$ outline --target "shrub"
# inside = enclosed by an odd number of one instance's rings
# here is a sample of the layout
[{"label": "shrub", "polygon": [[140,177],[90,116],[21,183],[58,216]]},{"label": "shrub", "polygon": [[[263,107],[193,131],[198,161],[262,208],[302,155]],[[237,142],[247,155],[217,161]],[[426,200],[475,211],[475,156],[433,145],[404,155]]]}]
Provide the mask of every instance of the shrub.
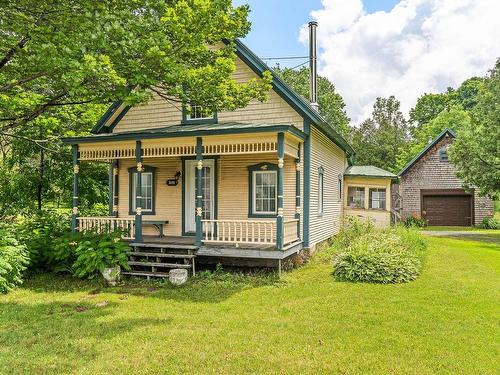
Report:
[{"label": "shrub", "polygon": [[397,283],[408,282],[417,278],[421,271],[423,254],[426,246],[425,242],[419,233],[413,230],[398,227],[381,230],[376,230],[353,239],[349,245],[340,249],[335,255],[333,263],[334,267],[333,275],[337,280],[359,282],[388,283]]},{"label": "shrub", "polygon": [[5,228],[0,228],[0,293],[5,293],[7,292],[16,286],[22,283],[22,275],[29,262],[28,253],[25,246],[19,243],[12,233]]},{"label": "shrub", "polygon": [[490,217],[492,218],[483,218],[483,219],[480,225],[480,228],[487,229],[500,229],[500,220],[495,217]]},{"label": "shrub", "polygon": [[[85,232],[76,241],[76,246],[74,252],[76,259],[72,266],[72,270],[75,276],[82,278],[92,278],[106,268],[119,266],[127,270],[130,269],[128,262],[128,253],[130,249],[129,245],[125,243],[121,240],[121,232],[116,232],[109,234],[100,234],[93,232]],[[68,246],[74,246],[72,241]]]},{"label": "shrub", "polygon": [[344,248],[348,246],[355,239],[365,234],[373,232],[375,228],[372,221],[368,220],[361,220],[355,217],[351,216],[345,216],[342,226],[339,232],[334,241],[337,247]]},{"label": "shrub", "polygon": [[414,227],[419,228],[423,228],[427,227],[428,223],[426,219],[420,218],[414,216],[410,216],[408,217],[402,221],[403,225],[408,228]]}]

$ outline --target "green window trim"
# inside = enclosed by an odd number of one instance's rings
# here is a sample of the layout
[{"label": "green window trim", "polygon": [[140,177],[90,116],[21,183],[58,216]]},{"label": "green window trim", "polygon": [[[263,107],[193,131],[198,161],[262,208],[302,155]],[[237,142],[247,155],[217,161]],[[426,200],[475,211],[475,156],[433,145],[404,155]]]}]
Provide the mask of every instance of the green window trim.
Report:
[{"label": "green window trim", "polygon": [[276,209],[274,213],[255,213],[254,210],[254,172],[262,172],[271,171],[276,173],[276,179],[277,177],[278,167],[276,164],[268,163],[263,162],[255,165],[248,166],[248,176],[249,174],[248,183],[248,218],[276,218],[277,214],[277,181],[275,189],[276,187],[275,195],[276,203],[275,205]]},{"label": "green window trim", "polygon": [[189,114],[187,108],[187,104],[183,104],[182,109],[182,119],[181,124],[187,125],[187,124],[191,125],[202,124],[214,124],[218,123],[218,119],[217,112],[214,112],[214,113],[212,117],[202,118],[196,118],[192,119],[188,116]]},{"label": "green window trim", "polygon": [[340,174],[338,176],[338,190],[339,188],[338,195],[338,201],[341,202],[342,202],[343,194],[343,176],[344,175]]},{"label": "green window trim", "polygon": [[322,216],[324,212],[324,168],[320,166],[318,169],[318,201],[317,210],[318,216]]},{"label": "green window trim", "polygon": [[[152,173],[152,210],[146,210],[142,207],[141,215],[156,215],[156,209],[155,205],[156,201],[156,168],[149,166],[143,166],[143,170],[142,173]],[[135,167],[128,168],[129,180],[129,215],[134,215],[137,213],[133,209],[133,201],[135,198],[133,195],[133,184],[135,183],[134,178],[134,174],[137,173],[137,167],[133,166]]]}]

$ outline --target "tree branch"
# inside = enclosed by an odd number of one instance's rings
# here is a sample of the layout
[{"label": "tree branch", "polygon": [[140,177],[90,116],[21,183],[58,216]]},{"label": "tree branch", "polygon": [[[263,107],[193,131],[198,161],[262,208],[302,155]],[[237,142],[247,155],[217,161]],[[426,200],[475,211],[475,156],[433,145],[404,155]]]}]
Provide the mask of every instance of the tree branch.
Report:
[{"label": "tree branch", "polygon": [[4,133],[0,132],[0,135],[13,138],[24,140],[33,143],[39,147],[40,148],[46,151],[56,153],[61,153],[61,151],[59,150],[52,149],[42,145],[41,143],[47,143],[51,140],[39,140],[33,139],[23,136],[8,133]]},{"label": "tree branch", "polygon": [[16,86],[21,85],[28,82],[46,75],[46,73],[44,72],[39,72],[27,77],[19,79],[20,80],[5,85],[1,87],[0,86],[0,91],[5,91],[10,89]]},{"label": "tree branch", "polygon": [[8,50],[2,60],[0,60],[0,69],[1,69],[11,60],[14,55],[18,50],[23,48],[30,39],[30,38],[31,37],[27,36],[21,39],[15,46]]}]

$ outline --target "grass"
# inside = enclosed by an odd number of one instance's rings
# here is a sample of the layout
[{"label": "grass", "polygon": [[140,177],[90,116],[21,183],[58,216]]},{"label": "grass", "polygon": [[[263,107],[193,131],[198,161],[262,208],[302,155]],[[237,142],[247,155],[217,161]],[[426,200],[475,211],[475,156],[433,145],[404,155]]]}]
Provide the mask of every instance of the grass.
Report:
[{"label": "grass", "polygon": [[106,288],[99,282],[84,282],[66,278],[43,275],[31,279],[20,289],[0,297],[0,366],[2,373],[23,374],[80,373],[117,373],[146,374],[169,373],[255,373],[420,374],[497,374],[499,357],[500,245],[469,240],[428,237],[429,252],[422,275],[413,283],[394,285],[358,284],[333,281],[331,263],[321,255],[306,266],[287,274],[279,280],[271,276],[263,277],[219,277],[196,279],[185,286],[176,288],[163,284],[136,283],[114,288]]}]

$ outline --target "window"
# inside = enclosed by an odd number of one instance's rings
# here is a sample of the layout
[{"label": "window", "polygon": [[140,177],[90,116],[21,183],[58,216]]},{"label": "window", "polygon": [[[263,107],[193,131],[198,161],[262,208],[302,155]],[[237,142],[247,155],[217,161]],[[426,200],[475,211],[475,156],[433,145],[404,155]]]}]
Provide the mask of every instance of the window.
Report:
[{"label": "window", "polygon": [[353,208],[364,208],[365,198],[365,188],[363,187],[350,187],[352,186],[348,187],[348,207]]},{"label": "window", "polygon": [[370,188],[369,191],[369,208],[374,209],[378,209],[385,210],[386,204],[386,189],[378,188]]},{"label": "window", "polygon": [[275,217],[277,213],[277,174],[278,166],[273,164],[262,163],[260,164],[248,167],[249,169],[249,217]]},{"label": "window", "polygon": [[[154,169],[150,167],[145,167],[143,172],[141,174],[141,214],[154,214],[155,209],[154,204]],[[129,214],[135,214],[136,212],[137,195],[136,191],[136,187],[138,176],[137,169],[138,168],[134,167],[129,169],[130,197],[129,208]]]},{"label": "window", "polygon": [[448,158],[447,147],[442,147],[444,148],[439,149],[439,160],[442,162],[448,162]]},{"label": "window", "polygon": [[184,106],[183,111],[183,123],[187,123],[191,124],[196,123],[217,123],[217,117],[215,113],[199,105],[190,104],[189,106]]},{"label": "window", "polygon": [[318,214],[323,214],[324,206],[324,170],[321,166],[318,171]]}]

